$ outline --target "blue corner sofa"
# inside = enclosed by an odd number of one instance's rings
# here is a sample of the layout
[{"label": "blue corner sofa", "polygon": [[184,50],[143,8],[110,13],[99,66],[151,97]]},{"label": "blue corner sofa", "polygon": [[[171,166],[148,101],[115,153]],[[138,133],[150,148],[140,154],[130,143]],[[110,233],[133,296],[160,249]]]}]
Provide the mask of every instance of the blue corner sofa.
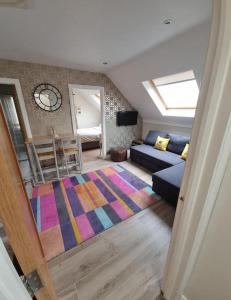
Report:
[{"label": "blue corner sofa", "polygon": [[[153,172],[152,180],[153,182],[153,190],[158,194],[175,206],[176,206],[184,170],[185,162],[180,156],[186,144],[189,143],[190,137],[170,133],[163,131],[150,131],[145,139],[143,144],[140,145],[132,146],[130,150],[130,156],[131,160],[143,166],[152,172]],[[161,151],[154,148],[155,143],[158,136],[165,137],[169,138],[170,140],[166,151]]]}]

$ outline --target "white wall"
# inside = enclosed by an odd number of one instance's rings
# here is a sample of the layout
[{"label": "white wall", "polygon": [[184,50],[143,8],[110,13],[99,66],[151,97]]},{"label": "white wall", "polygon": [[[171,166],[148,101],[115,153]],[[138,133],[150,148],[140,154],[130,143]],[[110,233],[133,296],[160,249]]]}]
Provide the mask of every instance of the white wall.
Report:
[{"label": "white wall", "polygon": [[143,140],[150,130],[160,130],[166,131],[172,133],[180,134],[182,135],[191,136],[191,132],[192,130],[191,126],[188,126],[188,127],[177,124],[167,124],[160,122],[161,123],[149,122],[143,122],[142,139],[143,137]]},{"label": "white wall", "polygon": [[141,82],[159,77],[177,73],[188,70],[193,69],[198,83],[200,84],[202,77],[205,60],[207,51],[210,28],[210,20],[207,21],[181,34],[170,39],[147,51],[141,55],[119,66],[108,71],[107,74],[110,78],[124,95],[135,109],[137,109],[144,121],[146,120],[174,124],[191,125],[194,120],[191,118],[167,117],[162,116],[152,100],[147,93]]},{"label": "white wall", "polygon": [[78,128],[88,128],[92,127],[97,126],[101,123],[101,119],[100,110],[96,108],[92,103],[92,105],[85,99],[84,99],[81,95],[78,94],[74,95],[74,97],[75,107],[80,107],[81,111],[81,115],[77,113],[77,118]]},{"label": "white wall", "polygon": [[231,209],[231,204],[230,200],[231,188],[230,182],[231,174],[231,160],[230,158],[223,180],[210,221],[201,249],[199,256],[191,277],[184,292],[184,294],[188,300],[208,300],[231,299],[231,265],[230,261],[231,245],[231,233],[230,235],[231,221],[230,215]]},{"label": "white wall", "polygon": [[0,292],[0,299],[3,300],[14,300],[18,299],[23,300],[31,300],[31,298],[26,290],[13,265],[1,239],[0,237]]}]

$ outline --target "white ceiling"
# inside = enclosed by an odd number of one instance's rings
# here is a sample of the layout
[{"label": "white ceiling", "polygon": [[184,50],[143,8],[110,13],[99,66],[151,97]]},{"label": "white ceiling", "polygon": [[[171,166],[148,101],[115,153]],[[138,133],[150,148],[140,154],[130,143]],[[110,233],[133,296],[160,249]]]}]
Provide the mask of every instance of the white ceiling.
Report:
[{"label": "white ceiling", "polygon": [[[155,46],[161,42],[202,22],[210,16],[211,0],[31,0],[28,9],[1,6],[0,11],[0,58],[41,63],[45,64],[75,68],[93,71],[107,71],[142,53],[146,50]],[[173,24],[168,26],[163,24],[164,18],[174,18]],[[109,62],[107,66],[101,64],[105,61]]]},{"label": "white ceiling", "polygon": [[147,92],[142,83],[147,80],[149,80],[175,74],[190,70],[193,70],[199,87],[203,76],[203,69],[205,62],[208,45],[210,26],[210,21],[208,20],[164,42],[123,64],[110,70],[107,74],[114,83],[135,109],[139,111],[143,121],[150,121],[156,123],[181,125],[184,126],[191,127],[193,122],[193,118],[166,116],[162,115],[152,99]]}]

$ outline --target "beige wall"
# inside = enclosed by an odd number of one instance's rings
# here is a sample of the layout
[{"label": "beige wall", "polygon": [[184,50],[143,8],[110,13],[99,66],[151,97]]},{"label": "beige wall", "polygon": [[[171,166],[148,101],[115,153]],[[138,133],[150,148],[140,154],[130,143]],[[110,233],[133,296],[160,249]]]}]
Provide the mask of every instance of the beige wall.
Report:
[{"label": "beige wall", "polygon": [[[120,145],[128,147],[133,139],[141,136],[142,122],[140,118],[137,126],[129,126],[121,128],[116,128],[116,112],[119,110],[124,110],[131,109],[132,107],[106,75],[100,73],[96,73],[64,68],[22,62],[18,62],[0,59],[0,77],[19,79],[21,85],[27,111],[32,132],[33,135],[42,135],[50,133],[50,127],[54,127],[57,133],[68,133],[72,132],[71,114],[70,110],[68,84],[90,85],[103,86],[105,90],[105,111],[106,133],[107,150],[114,146],[118,146]],[[62,94],[63,98],[63,103],[61,109],[55,112],[46,112],[37,107],[32,97],[32,93],[35,87],[42,83],[48,83],[52,84],[58,88]]]}]

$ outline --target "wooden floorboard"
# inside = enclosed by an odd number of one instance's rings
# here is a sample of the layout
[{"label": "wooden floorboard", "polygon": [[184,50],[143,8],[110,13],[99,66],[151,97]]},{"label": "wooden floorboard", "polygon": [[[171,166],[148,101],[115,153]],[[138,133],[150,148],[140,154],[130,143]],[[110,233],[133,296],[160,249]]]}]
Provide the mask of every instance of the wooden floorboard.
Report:
[{"label": "wooden floorboard", "polygon": [[[158,295],[160,291],[160,282],[162,277],[164,265],[171,235],[171,230],[175,212],[174,208],[164,201],[160,201],[158,204],[148,208],[85,242],[53,259],[49,263],[49,267],[58,297],[61,300],[154,300]],[[122,163],[123,166],[151,185],[151,174],[128,161]],[[101,168],[113,163],[106,160],[97,159],[84,164],[84,172]]]}]

